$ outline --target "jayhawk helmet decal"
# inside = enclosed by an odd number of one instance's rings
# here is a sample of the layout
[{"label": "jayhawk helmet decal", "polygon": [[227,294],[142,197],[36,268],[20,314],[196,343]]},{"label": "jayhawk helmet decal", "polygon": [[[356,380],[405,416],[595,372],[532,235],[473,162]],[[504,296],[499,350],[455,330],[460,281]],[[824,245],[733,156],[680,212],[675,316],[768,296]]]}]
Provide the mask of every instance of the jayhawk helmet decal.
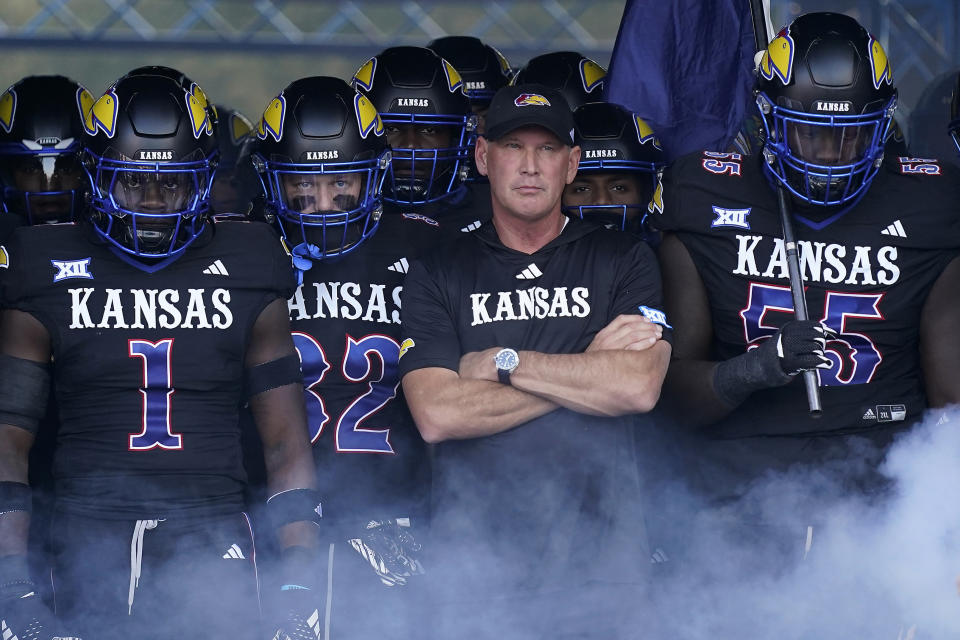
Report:
[{"label": "jayhawk helmet decal", "polygon": [[863,195],[879,169],[897,101],[890,66],[882,47],[857,21],[847,15],[832,13],[810,13],[798,17],[771,42],[762,59],[758,70],[756,98],[765,131],[764,156],[770,175],[797,199],[816,205],[836,206],[853,204]]},{"label": "jayhawk helmet decal", "polygon": [[354,99],[354,108],[361,137],[365,139],[371,133],[376,136],[380,136],[384,135],[384,126],[381,118],[370,100],[358,92]]},{"label": "jayhawk helmet decal", "polygon": [[889,60],[880,42],[871,34],[869,47],[873,81],[875,89],[880,89],[881,84],[885,81],[888,85],[892,84],[892,72]]},{"label": "jayhawk helmet decal", "polygon": [[499,51],[474,37],[466,36],[447,36],[430,41],[427,47],[449,62],[456,69],[464,83],[464,90],[474,106],[487,107],[496,91],[508,83],[512,73],[509,63]]},{"label": "jayhawk helmet decal", "polygon": [[16,111],[17,101],[16,91],[14,87],[10,87],[0,98],[0,127],[6,133],[10,133],[12,128]]},{"label": "jayhawk helmet decal", "polygon": [[765,80],[773,80],[775,76],[785,85],[789,84],[792,76],[795,45],[788,29],[783,29],[770,43],[764,52],[759,65],[759,73]]},{"label": "jayhawk helmet decal", "polygon": [[93,104],[93,97],[81,84],[62,76],[29,76],[12,85],[0,98],[0,183],[3,189],[3,211],[18,215],[29,224],[70,221],[77,218],[83,207],[89,187],[80,159],[81,140],[84,130],[84,110]]},{"label": "jayhawk helmet decal", "polygon": [[251,155],[266,194],[265,206],[267,218],[276,223],[294,259],[294,265],[303,272],[315,261],[345,254],[356,249],[376,231],[382,210],[381,192],[390,162],[390,156],[383,122],[370,100],[338,78],[315,76],[296,80],[281,92],[285,112],[282,118],[272,118],[263,129],[276,133],[258,137]]},{"label": "jayhawk helmet decal", "polygon": [[219,154],[213,124],[216,112],[197,85],[175,70],[165,67],[145,67],[133,71],[118,80],[92,107],[84,136],[85,168],[93,189],[91,217],[95,231],[112,246],[137,261],[152,261],[179,256],[203,232],[210,207],[210,189]]},{"label": "jayhawk helmet decal", "polygon": [[[633,177],[637,188],[637,200],[628,204],[568,205],[566,191],[564,212],[569,215],[596,220],[623,230],[638,230],[654,191],[657,174],[665,164],[665,155],[651,128],[637,115],[618,105],[604,102],[594,102],[583,105],[574,111],[575,133],[575,144],[581,147],[581,159],[578,170],[578,176],[593,174],[627,174]],[[568,189],[577,188],[576,180]]]},{"label": "jayhawk helmet decal", "polygon": [[530,83],[540,84],[559,91],[567,101],[573,110],[586,103],[603,100],[603,88],[606,71],[601,65],[577,52],[563,51],[544,54],[531,59],[512,79],[511,84],[516,85]]},{"label": "jayhawk helmet decal", "polygon": [[283,132],[286,113],[286,99],[282,93],[273,99],[264,111],[257,128],[257,135],[261,140],[265,140],[268,136],[272,137],[275,142],[279,142]]},{"label": "jayhawk helmet decal", "polygon": [[[476,118],[472,112],[470,101],[464,91],[464,80],[456,68],[430,49],[419,47],[393,47],[386,49],[362,66],[352,80],[353,86],[369,99],[379,113],[388,136],[395,136],[392,151],[393,158],[384,193],[384,201],[406,206],[418,206],[448,198],[468,176],[468,162],[475,138]],[[408,146],[402,134],[408,128],[416,129],[430,127],[449,133],[449,142],[438,146],[412,148]]]}]

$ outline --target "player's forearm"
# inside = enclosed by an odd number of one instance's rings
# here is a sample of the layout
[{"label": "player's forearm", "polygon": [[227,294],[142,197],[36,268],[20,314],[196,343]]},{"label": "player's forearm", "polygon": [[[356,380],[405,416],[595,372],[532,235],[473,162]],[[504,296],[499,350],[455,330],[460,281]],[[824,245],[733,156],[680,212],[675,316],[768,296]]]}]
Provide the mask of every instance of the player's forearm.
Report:
[{"label": "player's forearm", "polygon": [[573,354],[547,354],[536,352],[520,352],[520,366],[510,375],[513,386],[577,412],[593,415],[614,416],[650,411],[657,403],[670,355],[670,345],[660,340],[652,348],[642,351],[610,350]]},{"label": "player's forearm", "polygon": [[716,422],[730,414],[736,407],[725,403],[716,393],[713,383],[717,362],[696,360],[674,360],[670,363],[663,387],[661,405],[683,428],[695,428]]},{"label": "player's forearm", "polygon": [[417,377],[415,371],[404,377],[404,392],[413,417],[424,440],[430,443],[487,436],[506,431],[558,408],[555,403],[496,382],[456,378],[439,385],[433,384],[418,385],[409,381],[410,376]]}]

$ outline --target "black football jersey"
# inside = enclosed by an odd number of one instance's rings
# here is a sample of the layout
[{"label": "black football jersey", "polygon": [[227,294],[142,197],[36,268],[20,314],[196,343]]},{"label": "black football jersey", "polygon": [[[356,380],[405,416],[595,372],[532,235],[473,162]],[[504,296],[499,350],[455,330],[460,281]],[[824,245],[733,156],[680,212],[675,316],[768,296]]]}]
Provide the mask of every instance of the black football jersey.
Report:
[{"label": "black football jersey", "polygon": [[271,301],[290,297],[295,283],[290,263],[272,229],[260,222],[225,222],[214,225],[178,259],[153,272],[137,267],[93,239],[87,226],[73,224],[27,227],[17,230],[7,245],[9,264],[2,280],[2,304],[32,314],[50,334],[60,426],[54,468],[59,503],[64,509],[111,518],[155,518],[178,513],[235,511],[243,506],[244,473],[241,462],[239,419],[245,352],[255,320]]},{"label": "black football jersey", "polygon": [[[836,331],[839,337],[826,345],[831,368],[818,371],[823,414],[818,420],[809,417],[802,377],[783,387],[756,392],[722,422],[710,426],[705,433],[716,438],[860,431],[916,420],[926,406],[918,341],[921,310],[932,285],[947,264],[960,253],[960,180],[953,168],[928,159],[889,157],[860,202],[844,213],[822,220],[809,219],[794,211],[794,224],[810,319],[821,321]],[[794,314],[775,190],[763,170],[760,157],[744,157],[738,154],[705,152],[682,157],[665,173],[651,219],[658,229],[675,232],[689,252],[706,287],[712,316],[716,360],[729,359],[762,342]]]},{"label": "black football jersey", "polygon": [[[499,567],[511,567],[530,588],[595,579],[632,581],[646,572],[649,556],[642,551],[642,519],[639,502],[640,481],[633,443],[635,421],[631,418],[600,418],[559,409],[510,430],[487,437],[445,442],[436,445],[434,456],[434,536],[462,547],[474,559],[488,551],[497,555]],[[550,353],[583,353],[599,330],[620,314],[646,314],[663,322],[659,271],[650,247],[631,236],[578,220],[569,220],[560,236],[532,255],[505,248],[491,223],[431,253],[413,265],[405,283],[401,375],[426,366],[458,370],[461,354],[499,346]]]},{"label": "black football jersey", "polygon": [[318,480],[324,494],[324,518],[339,520],[421,516],[425,513],[429,474],[425,445],[415,427],[399,391],[400,309],[403,279],[413,258],[425,248],[437,245],[443,235],[439,224],[424,214],[382,215],[377,231],[356,250],[339,259],[315,263],[304,275],[304,282],[288,302],[294,340],[302,361],[309,426],[318,473]]},{"label": "black football jersey", "polygon": [[492,217],[489,183],[470,183],[462,186],[448,197],[438,202],[418,207],[401,206],[390,203],[384,203],[385,217],[399,214],[424,215],[438,222],[447,239],[452,240],[464,233],[473,232]]}]

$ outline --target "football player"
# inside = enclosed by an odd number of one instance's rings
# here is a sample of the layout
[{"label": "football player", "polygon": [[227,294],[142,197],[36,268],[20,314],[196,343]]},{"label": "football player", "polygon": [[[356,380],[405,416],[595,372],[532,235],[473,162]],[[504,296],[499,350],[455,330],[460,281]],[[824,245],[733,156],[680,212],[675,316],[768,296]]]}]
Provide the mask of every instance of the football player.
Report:
[{"label": "football player", "polygon": [[[949,167],[934,160],[883,155],[897,97],[888,60],[880,43],[852,18],[830,12],[800,15],[771,42],[760,64],[755,98],[767,133],[762,155],[704,152],[681,158],[665,173],[662,194],[651,203],[653,225],[666,232],[660,251],[667,308],[676,330],[675,350],[663,398],[688,425],[702,425],[696,459],[708,497],[738,498],[761,473],[795,464],[843,460],[846,470],[866,466],[858,480],[876,489],[873,462],[857,452],[861,435],[874,443],[879,453],[929,408],[960,401],[960,356],[957,339],[960,236],[960,181]],[[776,191],[784,190],[792,215],[810,320],[795,320]],[[815,420],[809,410],[801,372],[816,371],[824,414]]]},{"label": "football player", "polygon": [[485,204],[486,184],[464,184],[469,174],[468,158],[472,155],[477,121],[464,90],[464,81],[454,66],[429,49],[418,47],[391,47],[364,63],[352,78],[352,85],[369,98],[381,115],[393,155],[383,195],[385,216],[407,213],[430,217],[452,234],[472,231],[491,215]]},{"label": "football player", "polygon": [[29,76],[12,85],[0,98],[0,182],[3,188],[3,207],[5,212],[17,217],[2,216],[9,227],[14,221],[25,224],[37,224],[72,221],[82,208],[89,185],[80,161],[80,148],[85,110],[92,106],[93,98],[89,91],[71,79],[61,76]]},{"label": "football player", "polygon": [[219,151],[219,161],[211,190],[211,207],[214,214],[223,215],[237,214],[244,215],[249,212],[252,197],[256,194],[253,183],[257,180],[250,169],[249,146],[245,144],[252,129],[252,124],[243,114],[238,111],[222,105],[214,106],[218,117],[214,129]]},{"label": "football player", "polygon": [[477,116],[477,134],[483,134],[486,113],[496,91],[508,84],[512,76],[512,71],[508,61],[497,49],[475,37],[465,36],[445,36],[431,41],[427,47],[452,64],[460,74],[465,84],[465,92],[470,101],[472,110]]},{"label": "football player", "polygon": [[665,165],[665,157],[660,143],[649,126],[637,115],[618,105],[598,102],[583,105],[574,111],[575,141],[582,150],[581,160],[574,181],[564,188],[562,203],[565,214],[601,223],[610,228],[629,231],[646,237],[648,231],[643,223],[656,183],[657,172]]},{"label": "football player", "polygon": [[424,530],[428,486],[427,452],[402,400],[397,395],[400,346],[400,291],[405,272],[418,247],[436,243],[441,229],[432,221],[417,215],[382,215],[381,190],[391,162],[385,127],[370,101],[338,78],[308,77],[289,84],[265,111],[253,157],[267,191],[266,212],[278,226],[304,280],[288,303],[293,337],[302,361],[309,426],[319,485],[332,488],[324,505],[324,539],[330,557],[326,573],[314,582],[328,587],[325,625],[332,637],[409,638],[422,623],[418,618],[419,533]]},{"label": "football player", "polygon": [[574,111],[585,103],[603,101],[603,90],[606,71],[601,65],[577,52],[563,51],[543,54],[533,58],[517,72],[511,82],[515,85],[529,83],[535,83],[559,90]]},{"label": "football player", "polygon": [[[280,635],[307,621],[317,608],[299,586],[314,553],[318,503],[306,429],[299,363],[290,337],[285,302],[295,286],[289,259],[263,224],[242,222],[208,223],[209,191],[217,154],[207,99],[197,84],[145,72],[121,78],[92,105],[84,124],[83,161],[92,191],[92,207],[83,223],[22,227],[7,242],[8,265],[0,274],[0,369],[0,606],[7,636],[30,637],[72,636],[105,638],[210,636],[236,638],[260,638],[258,591],[253,543],[243,504],[244,473],[240,463],[238,410],[242,402],[249,402],[264,441],[271,496],[266,507],[285,553],[284,619],[275,628]],[[24,561],[31,500],[26,464],[50,377],[56,378],[61,423],[54,469],[57,500],[52,528],[53,578],[59,623],[40,602]]]}]

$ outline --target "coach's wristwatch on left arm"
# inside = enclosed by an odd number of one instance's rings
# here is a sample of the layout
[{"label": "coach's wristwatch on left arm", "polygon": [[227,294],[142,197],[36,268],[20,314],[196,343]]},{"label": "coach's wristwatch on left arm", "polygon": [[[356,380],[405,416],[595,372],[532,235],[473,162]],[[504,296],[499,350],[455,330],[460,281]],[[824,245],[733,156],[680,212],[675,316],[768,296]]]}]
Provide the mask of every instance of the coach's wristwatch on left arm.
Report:
[{"label": "coach's wristwatch on left arm", "polygon": [[519,357],[516,350],[509,348],[503,348],[495,355],[494,360],[498,374],[499,382],[507,385],[511,385],[510,374],[519,366]]}]

